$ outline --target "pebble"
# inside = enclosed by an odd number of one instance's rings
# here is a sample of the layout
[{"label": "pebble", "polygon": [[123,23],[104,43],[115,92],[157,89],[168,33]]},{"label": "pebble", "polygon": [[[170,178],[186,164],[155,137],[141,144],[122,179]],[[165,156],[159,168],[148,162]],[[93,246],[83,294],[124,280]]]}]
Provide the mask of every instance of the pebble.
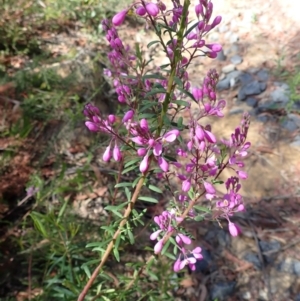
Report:
[{"label": "pebble", "polygon": [[294,122],[297,127],[300,128],[300,115],[295,114],[293,113],[289,113],[287,116],[288,119]]},{"label": "pebble", "polygon": [[229,42],[233,44],[234,43],[238,42],[239,40],[239,36],[236,34],[234,33],[230,35],[229,38]]},{"label": "pebble", "polygon": [[250,252],[244,255],[243,259],[253,264],[257,269],[261,269],[262,267],[262,266],[257,254]]},{"label": "pebble", "polygon": [[266,69],[262,69],[258,71],[256,75],[257,75],[258,79],[258,80],[263,81],[267,81],[269,78],[269,73]]},{"label": "pebble", "polygon": [[224,79],[218,82],[216,86],[217,90],[222,91],[220,90],[225,90],[229,89],[230,85],[230,81],[226,76]]},{"label": "pebble", "polygon": [[255,80],[251,82],[242,86],[238,93],[238,99],[242,101],[243,99],[244,101],[247,96],[256,95],[257,95],[264,91],[265,87],[266,89],[266,84],[265,86],[261,86],[261,83]]},{"label": "pebble", "polygon": [[296,147],[300,147],[300,135],[297,135],[294,140],[291,144],[291,146]]},{"label": "pebble", "polygon": [[281,88],[278,88],[272,92],[271,91],[270,97],[272,101],[276,103],[280,102],[285,104],[289,102],[289,97],[287,92],[288,91],[284,89],[280,87]]},{"label": "pebble", "polygon": [[243,60],[241,56],[237,55],[233,55],[235,56],[232,56],[230,60],[232,64],[233,63],[234,65],[238,65],[241,64]]},{"label": "pebble", "polygon": [[213,300],[217,299],[224,300],[226,297],[231,295],[234,291],[235,285],[236,287],[236,282],[232,281],[233,282],[221,282],[213,284],[211,290],[211,299]]},{"label": "pebble", "polygon": [[285,272],[291,274],[293,274],[297,276],[300,276],[300,261],[290,258],[285,258],[285,259],[281,261],[277,267],[277,270],[281,272]]},{"label": "pebble", "polygon": [[258,103],[258,100],[256,98],[252,97],[248,97],[246,100],[247,105],[252,107],[256,107]]},{"label": "pebble", "polygon": [[217,55],[217,59],[220,61],[225,61],[227,59],[226,55],[225,55],[223,50],[221,50]]},{"label": "pebble", "polygon": [[286,118],[285,118],[282,123],[282,127],[291,132],[293,132],[297,130],[298,128],[297,124],[292,120],[290,120]]},{"label": "pebble", "polygon": [[253,78],[252,74],[251,74],[247,72],[241,72],[239,76],[239,81],[240,81],[242,85],[249,83],[253,80]]},{"label": "pebble", "polygon": [[227,74],[228,73],[229,73],[235,70],[235,68],[236,68],[234,64],[230,64],[228,65],[227,65],[222,68],[222,72]]}]

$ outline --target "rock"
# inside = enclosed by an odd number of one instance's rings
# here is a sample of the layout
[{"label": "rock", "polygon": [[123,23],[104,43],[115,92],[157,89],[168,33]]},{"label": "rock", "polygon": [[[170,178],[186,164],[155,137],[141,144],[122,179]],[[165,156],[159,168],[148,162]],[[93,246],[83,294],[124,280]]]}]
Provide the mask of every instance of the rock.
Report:
[{"label": "rock", "polygon": [[261,86],[261,83],[255,80],[247,84],[242,86],[238,93],[238,99],[242,101],[243,100],[248,96],[255,95],[257,95],[264,91],[263,88],[265,87]]},{"label": "rock", "polygon": [[234,291],[235,285],[236,287],[236,282],[232,282],[234,281],[230,282],[221,282],[213,284],[211,290],[211,299],[213,300],[218,299],[219,301],[224,300],[225,300],[225,298],[231,295]]},{"label": "rock", "polygon": [[253,79],[253,75],[247,72],[241,72],[239,76],[239,80],[243,86],[244,85],[250,83]]},{"label": "rock", "polygon": [[217,90],[220,90],[218,91],[229,89],[230,85],[230,81],[226,76],[224,79],[218,82],[216,86]]},{"label": "rock", "polygon": [[264,114],[259,114],[256,119],[261,122],[264,123],[268,122],[270,119],[270,117],[268,115]]},{"label": "rock", "polygon": [[289,101],[289,97],[288,93],[286,89],[280,87],[273,91],[270,95],[271,100],[276,103],[280,103],[287,104]]},{"label": "rock", "polygon": [[226,54],[230,54],[234,55],[238,53],[239,51],[239,45],[237,43],[233,43],[230,47],[226,53]]},{"label": "rock", "polygon": [[217,59],[220,61],[225,61],[227,57],[225,56],[227,55],[225,55],[223,50],[221,50],[217,55]]},{"label": "rock", "polygon": [[300,115],[295,114],[293,113],[289,113],[287,116],[287,118],[295,123],[298,128],[300,128]]},{"label": "rock", "polygon": [[267,84],[265,82],[261,82],[260,84],[260,88],[261,92],[264,92],[266,90]]},{"label": "rock", "polygon": [[291,146],[296,147],[300,147],[300,135],[297,135],[294,140],[291,144]]},{"label": "rock", "polygon": [[293,132],[297,130],[298,128],[297,124],[292,120],[285,118],[283,122],[282,123],[282,127],[291,132]]},{"label": "rock", "polygon": [[[259,244],[261,249],[263,253],[266,252],[266,253],[269,251],[275,251],[275,252],[280,250],[280,243],[277,241],[260,241]],[[267,263],[269,263],[273,262],[274,258],[274,252],[272,255],[264,254],[264,259],[265,259]]]},{"label": "rock", "polygon": [[268,296],[268,292],[266,287],[265,289],[261,289],[259,292],[259,300],[262,301],[270,301]]},{"label": "rock", "polygon": [[256,74],[259,81],[267,81],[269,77],[269,74],[267,70],[266,69],[262,69],[258,71],[257,74]]},{"label": "rock", "polygon": [[235,65],[234,64],[231,64],[227,65],[222,68],[222,72],[227,74],[228,73],[229,73],[235,70]]},{"label": "rock", "polygon": [[229,42],[232,44],[238,42],[239,40],[239,36],[237,34],[233,33],[231,34],[230,34],[229,38]]},{"label": "rock", "polygon": [[293,101],[293,110],[300,111],[300,100],[295,100],[297,101]]},{"label": "rock", "polygon": [[235,65],[241,64],[243,60],[241,56],[237,55],[233,55],[235,56],[232,56],[230,60],[232,64],[233,63]]},{"label": "rock", "polygon": [[297,274],[295,275],[300,276],[300,261],[296,261],[295,263],[294,261],[294,274]]},{"label": "rock", "polygon": [[274,82],[274,85],[281,88],[282,89],[288,91],[290,90],[290,88],[288,84],[283,82]]},{"label": "rock", "polygon": [[242,72],[238,70],[234,70],[232,71],[227,74],[227,78],[231,80],[231,79],[235,79],[239,81],[240,80],[239,78],[242,73]]},{"label": "rock", "polygon": [[283,260],[278,264],[277,269],[279,272],[283,272],[291,274],[295,273],[294,272],[294,264],[293,259],[289,258],[287,258]]},{"label": "rock", "polygon": [[243,259],[253,264],[257,269],[261,269],[262,267],[262,266],[257,254],[250,252],[244,255]]},{"label": "rock", "polygon": [[252,97],[248,97],[246,100],[247,105],[252,107],[256,107],[257,106],[258,100],[256,98]]}]

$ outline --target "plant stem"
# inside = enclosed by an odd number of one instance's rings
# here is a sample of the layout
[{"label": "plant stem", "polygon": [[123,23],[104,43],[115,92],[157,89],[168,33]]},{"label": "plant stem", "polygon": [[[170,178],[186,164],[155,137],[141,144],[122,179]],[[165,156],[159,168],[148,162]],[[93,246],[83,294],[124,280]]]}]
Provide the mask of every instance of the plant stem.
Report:
[{"label": "plant stem", "polygon": [[79,296],[77,300],[79,301],[83,301],[88,291],[92,285],[101,269],[107,260],[114,246],[114,244],[116,240],[120,234],[123,227],[126,223],[131,212],[135,204],[140,193],[140,192],[145,180],[145,174],[139,181],[137,185],[133,195],[130,202],[127,207],[119,226],[117,231],[115,232],[111,241],[108,245],[103,255],[100,263],[96,269],[94,271],[91,277],[85,286],[83,290]]}]

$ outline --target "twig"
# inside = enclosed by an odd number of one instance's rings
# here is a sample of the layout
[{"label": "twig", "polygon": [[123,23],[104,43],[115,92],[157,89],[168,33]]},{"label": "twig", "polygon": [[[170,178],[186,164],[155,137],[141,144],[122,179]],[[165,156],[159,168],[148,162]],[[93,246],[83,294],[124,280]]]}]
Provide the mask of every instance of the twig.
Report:
[{"label": "twig", "polygon": [[96,269],[94,271],[91,277],[85,286],[83,290],[79,296],[77,300],[79,301],[83,301],[88,291],[92,285],[101,269],[108,258],[114,246],[114,244],[116,240],[119,236],[121,232],[123,227],[126,223],[134,205],[136,202],[145,180],[145,176],[143,176],[139,181],[137,185],[131,200],[127,207],[123,217],[123,219],[120,223],[118,230],[115,232],[111,241],[108,245],[103,255],[100,263]]}]

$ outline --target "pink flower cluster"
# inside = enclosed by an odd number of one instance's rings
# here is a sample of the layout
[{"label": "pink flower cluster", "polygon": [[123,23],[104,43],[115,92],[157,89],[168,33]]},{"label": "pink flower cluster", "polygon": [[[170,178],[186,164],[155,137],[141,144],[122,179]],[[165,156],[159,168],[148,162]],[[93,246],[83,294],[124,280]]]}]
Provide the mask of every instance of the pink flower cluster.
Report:
[{"label": "pink flower cluster", "polygon": [[[165,211],[160,215],[154,217],[154,222],[158,225],[160,229],[151,234],[150,239],[153,240],[158,240],[154,247],[155,255],[161,252],[165,243],[165,237],[173,232],[175,232],[176,228],[177,222],[182,222],[182,218],[176,216],[174,211]],[[196,261],[203,258],[201,254],[201,248],[197,247],[190,251],[185,248],[185,245],[190,245],[192,241],[191,238],[184,234],[177,231],[175,239],[177,244],[177,248],[178,248],[180,252],[174,264],[173,268],[175,272],[182,270],[185,266],[189,266],[191,270],[195,270],[195,265]]]},{"label": "pink flower cluster", "polygon": [[[200,213],[190,205],[204,198],[211,203],[212,215],[218,211],[218,217],[227,220],[229,231],[232,236],[237,236],[241,229],[231,221],[232,214],[244,210],[242,196],[238,193],[241,187],[240,180],[247,179],[247,174],[243,169],[250,143],[246,141],[249,125],[249,115],[244,115],[241,125],[235,129],[229,140],[218,140],[214,134],[211,125],[201,121],[205,117],[213,117],[220,118],[224,116],[223,110],[226,105],[226,101],[217,97],[216,88],[219,78],[217,70],[210,70],[202,82],[196,87],[191,87],[187,69],[196,57],[201,56],[215,58],[222,47],[216,43],[210,43],[205,40],[207,34],[221,22],[221,16],[217,16],[212,21],[213,5],[210,0],[199,0],[194,8],[198,19],[193,26],[188,19],[187,1],[174,0],[172,9],[168,9],[162,1],[141,1],[135,3],[129,9],[121,11],[112,18],[112,23],[104,19],[102,26],[112,50],[107,54],[112,68],[105,70],[105,75],[111,77],[118,100],[124,110],[120,124],[114,114],[103,118],[99,109],[90,104],[85,105],[86,126],[90,131],[107,133],[111,138],[102,158],[106,162],[113,158],[119,162],[124,156],[122,149],[131,150],[139,159],[139,171],[146,176],[156,162],[161,171],[160,177],[168,181],[173,177],[181,183],[181,190],[173,192],[172,210],[166,211],[153,219],[160,229],[151,234],[151,240],[157,240],[154,249],[155,254],[160,253],[169,237],[174,235],[179,254],[174,264],[174,271],[179,271],[188,265],[194,270],[196,261],[202,258],[200,246],[190,251],[187,246],[191,245],[191,238],[179,230],[178,226],[186,218],[196,219]],[[152,25],[159,37],[169,63],[157,69],[152,75],[147,68],[148,62],[140,58],[141,51],[134,52],[120,40],[116,27],[122,25],[129,11],[146,20],[146,26]],[[225,183],[227,193],[223,195],[218,192],[218,177],[226,167],[233,170],[237,176],[229,177]],[[164,43],[159,28],[166,28],[170,39],[168,43]],[[168,150],[175,149],[174,142],[178,143],[175,157],[171,161]],[[179,122],[178,113],[184,111],[189,120]],[[149,108],[148,119],[142,115]],[[173,71],[173,81],[169,82],[171,71]],[[187,132],[188,139],[182,134]]]}]

